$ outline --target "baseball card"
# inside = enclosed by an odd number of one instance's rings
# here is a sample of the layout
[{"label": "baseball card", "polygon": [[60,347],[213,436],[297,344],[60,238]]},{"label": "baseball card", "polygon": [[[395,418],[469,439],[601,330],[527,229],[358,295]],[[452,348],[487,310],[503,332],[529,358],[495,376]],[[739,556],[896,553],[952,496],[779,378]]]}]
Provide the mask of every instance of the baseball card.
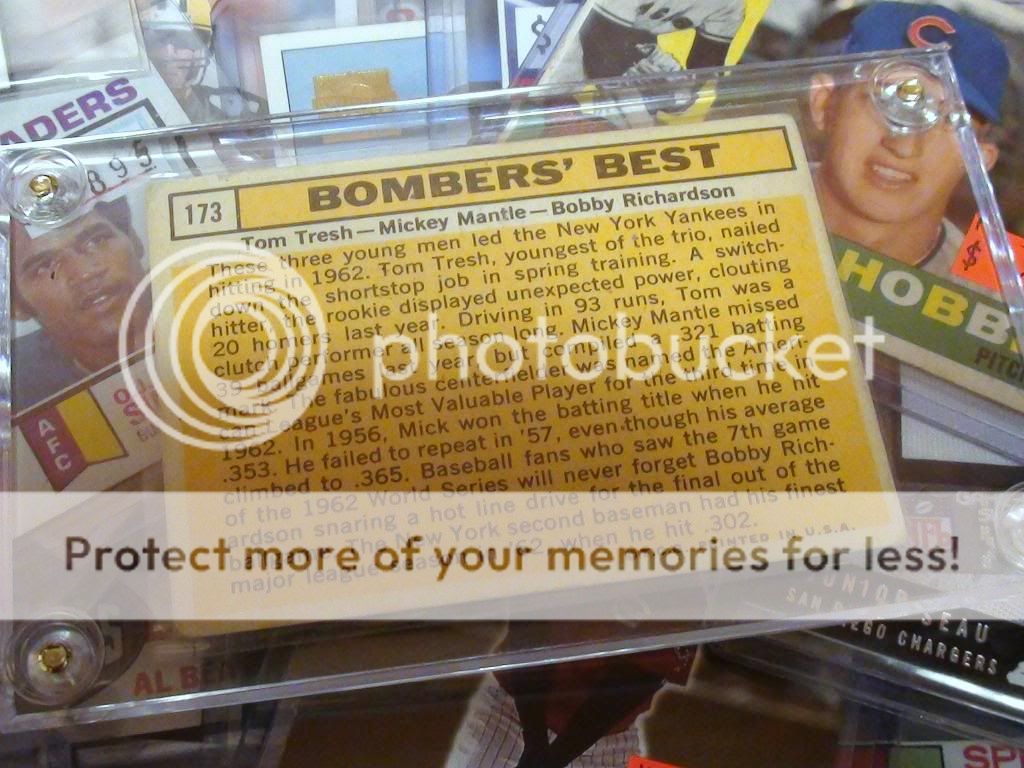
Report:
[{"label": "baseball card", "polygon": [[428,95],[425,21],[409,21],[306,32],[266,35],[260,40],[269,105],[272,113],[308,111],[316,107],[316,88],[317,78],[376,70],[387,72],[390,90],[381,94],[387,98],[369,99],[380,101],[421,98]]},{"label": "baseball card", "polygon": [[[904,402],[902,457],[920,467],[922,476],[940,478],[949,473],[978,480],[985,465],[1001,472],[1013,463],[1021,479],[1020,447],[1024,424],[1019,409],[1019,343],[1005,333],[1008,315],[971,190],[966,182],[958,152],[941,150],[924,162],[918,156],[935,145],[877,133],[872,151],[866,157],[860,144],[870,135],[861,129],[859,142],[848,146],[874,167],[863,175],[862,191],[877,189],[877,201],[898,196],[900,204],[870,210],[852,194],[858,163],[851,158],[842,181],[832,162],[842,155],[834,133],[839,122],[831,120],[811,151],[826,204],[845,199],[846,206],[825,205],[826,224],[832,232],[872,253],[897,257],[893,267],[912,276],[933,275],[943,280],[938,292],[965,310],[968,320],[950,325],[923,319],[921,304],[898,311],[875,288],[870,296],[858,282],[846,286],[859,310],[885,320],[893,354],[906,362],[901,371],[896,365],[892,382],[904,391],[888,402]],[[1024,55],[1024,14],[1019,3],[967,4],[921,3],[868,1],[827,6],[804,14],[796,3],[772,3],[743,60],[752,62],[898,50],[948,44],[957,77],[1020,269],[1024,272],[1024,241],[1012,233],[1024,231],[1024,205],[1018,192],[1023,162],[1022,101],[1012,96],[1022,88],[1021,70],[1009,64]],[[985,340],[972,333],[991,310],[994,332]],[[906,204],[915,199],[922,205],[917,211]]]},{"label": "baseball card", "polygon": [[[20,491],[102,490],[127,480],[160,459],[157,433],[119,382],[118,326],[127,297],[146,271],[144,220],[138,197],[148,176],[159,171],[188,172],[198,166],[185,147],[167,147],[159,141],[139,139],[113,151],[88,172],[88,200],[76,218],[55,229],[10,221],[12,306],[13,310],[12,400],[15,488]],[[22,97],[8,104],[0,130],[0,143],[12,145],[118,132],[142,131],[188,122],[180,107],[158,74],[136,79],[127,77],[79,89]]]},{"label": "baseball card", "polygon": [[[996,279],[973,199],[967,192],[966,174],[953,131],[946,125],[911,135],[892,133],[857,105],[855,88],[839,88],[819,78],[812,87],[810,114],[821,135],[816,180],[852,315],[859,319],[870,316],[887,338],[882,350],[901,360],[902,458],[911,462],[956,462],[962,466],[1020,467],[1024,414],[1024,372],[1006,304]],[[873,3],[852,18],[842,48],[853,53],[947,43],[986,169],[996,174],[1007,158],[1004,124],[1013,105],[1007,95],[1010,72],[1008,47],[996,32],[976,19],[941,7],[894,2]]]},{"label": "baseball card", "polygon": [[[879,768],[998,768],[1024,761],[1024,750],[1012,744],[1014,726],[1008,723],[1005,727],[994,720],[979,720],[979,724],[962,724],[945,717],[924,717],[905,711],[898,713],[858,703],[848,702],[843,705],[843,725],[833,768],[853,768],[858,765]],[[997,737],[1005,733],[1005,740]]]},{"label": "baseball card", "polygon": [[3,31],[3,49],[9,83],[24,85],[43,85],[70,79],[97,79],[118,74],[142,75],[147,69],[146,55],[142,45],[138,20],[132,0],[88,0],[72,3],[55,0],[32,1],[22,0],[6,0],[0,7],[0,27]]},{"label": "baseball card", "polygon": [[[504,32],[501,37],[501,45],[506,65],[509,69],[509,84],[518,87],[531,85],[538,82],[546,69],[551,58],[557,49],[581,7],[579,0],[562,0],[551,7],[550,12],[539,8],[538,15],[547,16],[542,27],[535,18],[530,24],[528,34],[523,21],[523,10],[516,9],[520,24],[518,29],[512,28],[506,13]],[[526,48],[513,58],[512,52]]]},{"label": "baseball card", "polygon": [[716,67],[737,63],[771,0],[657,0],[652,3],[639,0],[587,0],[563,37],[541,78],[541,83],[561,83],[635,75],[679,72],[685,69]]},{"label": "baseball card", "polygon": [[[368,25],[304,32],[264,35],[260,41],[270,113],[300,112],[422,98],[429,94],[426,23],[422,20]],[[319,162],[331,144],[356,143],[375,139],[378,143],[372,151],[401,151],[402,128],[384,128],[372,117],[349,118],[343,131],[338,131],[339,123],[302,122],[277,132],[279,162],[292,162],[293,157],[300,161]],[[413,115],[408,118],[413,135],[423,124],[423,118]],[[416,136],[408,142],[417,147],[422,144]]]},{"label": "baseball card", "polygon": [[10,87],[11,83],[10,76],[4,44],[2,31],[0,33],[0,90],[4,90]]},{"label": "baseball card", "polygon": [[86,136],[135,132],[185,124],[189,120],[162,79],[153,73],[140,77],[121,77],[105,82],[52,92],[12,94],[0,101],[3,111],[0,120],[0,146],[25,144],[42,141],[59,141]]},{"label": "baseball card", "polygon": [[[523,85],[525,80],[534,79],[543,66],[542,62],[550,56],[559,38],[553,35],[552,15],[558,10],[571,16],[577,9],[575,3],[560,3],[553,0],[538,2],[531,0],[499,0],[498,7],[499,43],[501,58],[502,88],[514,83]],[[533,50],[540,61],[533,61],[530,72],[521,72],[528,56]]]},{"label": "baseball card", "polygon": [[[146,270],[145,251],[139,231],[140,212],[133,209],[129,187],[93,200],[77,218],[53,232],[12,221],[11,243],[13,304],[16,322],[13,344],[13,451],[17,490],[83,491],[108,489],[160,460],[161,450],[158,431],[145,417],[123,384],[118,336],[124,307],[134,287],[142,281]],[[140,145],[138,158],[115,158],[127,173],[148,173],[156,164],[146,144]],[[127,351],[133,361],[142,355],[139,336]]]},{"label": "baseball card", "polygon": [[[616,0],[588,0],[579,6],[568,2],[558,3],[542,36],[526,56],[518,84],[582,83],[589,80],[677,73],[685,70],[718,67],[739,62],[771,0],[730,0],[724,3],[683,0],[668,0],[655,4]],[[618,127],[638,128],[706,117],[715,99],[714,88],[704,79],[680,81],[670,92],[663,84],[637,85],[636,91],[624,100],[633,105],[637,99],[647,100],[646,110],[635,110],[627,105],[620,109],[606,103],[601,117]],[[596,95],[591,85],[569,102],[583,104]],[[512,122],[506,131],[511,134],[530,122],[526,120]],[[541,51],[541,47],[550,39],[554,49]],[[599,95],[607,101],[606,92]]]},{"label": "baseball card", "polygon": [[[893,381],[901,380],[902,425],[901,458],[918,467],[921,478],[942,478],[950,473],[976,481],[996,470],[997,476],[1021,478],[1022,415],[1019,340],[1014,340],[1006,306],[958,152],[940,149],[941,131],[928,142],[877,133],[867,154],[861,144],[869,135],[862,125],[861,141],[848,146],[871,165],[857,182],[857,162],[851,158],[845,171],[839,171],[840,140],[831,141],[841,121],[835,119],[822,123],[831,134],[822,133],[818,180],[826,205],[826,221],[831,231],[864,252],[892,258],[870,290],[860,280],[846,283],[856,313],[881,319],[892,354],[905,362]],[[968,4],[956,7],[902,2],[863,2],[805,18],[785,29],[786,43],[795,57],[905,49],[947,44],[980,149],[1015,251],[1018,268],[1024,270],[1023,240],[1011,234],[1024,226],[1024,211],[1018,191],[1022,160],[1021,103],[1011,95],[1021,88],[1021,73],[1009,63],[1021,58],[1023,13],[1012,2],[988,8]],[[930,297],[944,296],[958,310],[941,323],[923,302],[899,308],[881,292],[881,279],[893,280],[893,271],[906,273]],[[991,316],[990,334],[982,330],[984,316]],[[876,210],[865,204],[867,194],[875,195]],[[774,59],[763,45],[756,53]],[[897,200],[897,205],[882,204],[888,195]],[[832,108],[839,101],[823,99]]]},{"label": "baseball card", "polygon": [[[838,340],[850,332],[806,161],[791,117],[772,116],[614,134],[566,137],[433,153],[317,167],[314,175],[293,169],[158,185],[151,190],[149,216],[155,289],[166,311],[155,320],[162,339],[195,329],[200,358],[160,355],[154,363],[177,419],[165,420],[165,480],[168,490],[227,492],[233,499],[268,493],[399,491],[486,494],[597,488],[667,491],[778,489],[778,504],[742,512],[745,527],[772,537],[815,521],[787,504],[790,494],[889,490],[888,466],[859,359],[851,354],[844,375],[802,373],[808,352],[798,339],[792,380],[756,383],[759,352],[794,334]],[[365,581],[344,611],[397,605],[414,596],[445,605],[486,593],[497,582],[461,582],[459,595],[446,595],[426,566],[404,590],[392,591],[402,581]],[[288,285],[303,311],[269,336],[245,316],[264,300],[237,292]],[[740,333],[745,347],[713,358],[748,380],[737,388],[701,374],[699,336],[735,343]],[[861,504],[842,529],[897,536],[903,522],[895,509]],[[558,542],[572,516],[547,529],[548,512],[523,508],[513,529],[541,547]],[[278,391],[276,415],[243,406],[238,382],[256,376]],[[616,384],[640,363],[652,369],[665,359],[694,363],[698,372],[652,375],[650,384]],[[253,257],[256,281],[235,285],[231,266],[202,267],[205,253]],[[538,321],[553,335],[577,336],[559,358],[552,349],[535,358],[525,345]],[[297,579],[292,589],[271,584],[261,609],[301,610],[308,593]],[[230,615],[239,605],[224,573],[226,592],[206,580],[198,606]],[[445,517],[389,517],[388,536],[436,528]],[[615,516],[572,526],[622,542],[629,534]],[[716,511],[692,509],[692,536],[715,528]],[[228,398],[215,412],[250,427],[201,424],[213,403],[208,398]],[[680,347],[667,359],[653,348],[625,353],[635,338]],[[189,535],[212,536],[212,520],[194,529],[183,516]],[[175,259],[188,257],[190,268],[178,272]],[[201,401],[188,395],[212,385]],[[216,384],[196,364],[224,379]],[[188,297],[210,299],[202,308]]]},{"label": "baseball card", "polygon": [[144,45],[152,67],[160,75],[179,103],[190,123],[197,124],[228,120],[230,106],[243,98],[243,94],[236,90],[219,88],[219,70],[214,60],[213,35],[209,4],[183,2],[179,0],[137,0]]}]

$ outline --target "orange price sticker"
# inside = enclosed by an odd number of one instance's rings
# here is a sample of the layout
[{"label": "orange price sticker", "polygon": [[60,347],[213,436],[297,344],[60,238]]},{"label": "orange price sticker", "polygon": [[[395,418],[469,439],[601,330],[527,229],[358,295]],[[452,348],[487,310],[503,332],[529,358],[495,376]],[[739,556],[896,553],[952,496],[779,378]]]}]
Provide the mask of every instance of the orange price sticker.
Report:
[{"label": "orange price sticker", "polygon": [[[956,277],[973,282],[994,292],[1001,293],[999,282],[995,266],[980,217],[976,215],[965,237],[951,271]],[[1010,233],[1009,240],[1013,250],[1018,271],[1024,276],[1024,238]]]},{"label": "orange price sticker", "polygon": [[627,768],[681,768],[678,766],[672,765],[645,757],[637,755],[635,755],[630,758]]}]

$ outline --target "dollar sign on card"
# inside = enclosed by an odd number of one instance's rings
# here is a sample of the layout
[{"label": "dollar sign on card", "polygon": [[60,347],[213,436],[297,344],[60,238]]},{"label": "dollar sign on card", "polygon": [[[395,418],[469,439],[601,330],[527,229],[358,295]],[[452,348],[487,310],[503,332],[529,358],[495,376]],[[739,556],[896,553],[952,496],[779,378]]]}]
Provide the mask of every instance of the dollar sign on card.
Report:
[{"label": "dollar sign on card", "polygon": [[538,37],[535,44],[540,53],[544,54],[551,43],[549,36],[543,33],[545,21],[542,15],[538,14],[537,18],[533,23],[530,30]]},{"label": "dollar sign on card", "polygon": [[974,243],[967,248],[968,255],[964,260],[964,269],[969,270],[978,263],[978,253],[981,249],[980,245]]}]

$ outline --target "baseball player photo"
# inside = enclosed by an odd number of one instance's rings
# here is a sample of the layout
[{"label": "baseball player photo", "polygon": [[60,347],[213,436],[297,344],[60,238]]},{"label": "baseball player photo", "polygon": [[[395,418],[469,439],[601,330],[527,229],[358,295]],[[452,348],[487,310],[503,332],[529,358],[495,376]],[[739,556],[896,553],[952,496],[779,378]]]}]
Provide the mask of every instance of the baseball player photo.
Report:
[{"label": "baseball player photo", "polygon": [[[580,12],[584,17],[578,32],[578,45],[570,45],[565,56],[556,63],[557,81],[568,82],[641,74],[669,73],[689,69],[724,65],[729,49],[745,18],[745,0],[595,0]],[[695,35],[690,54],[684,65],[657,44],[659,36],[693,28]]]},{"label": "baseball player photo", "polygon": [[[824,140],[815,180],[826,223],[832,233],[907,264],[950,279],[952,266],[965,235],[947,216],[956,191],[965,181],[966,171],[952,126],[941,125],[926,131],[902,134],[891,131],[871,101],[871,82],[839,87],[827,75],[814,78],[810,98],[810,116]],[[1000,153],[992,135],[1001,119],[1003,98],[1009,74],[1009,59],[1001,39],[987,27],[941,6],[891,2],[872,4],[855,19],[845,48],[849,54],[947,43],[987,168],[992,169]]]},{"label": "baseball player photo", "polygon": [[637,82],[638,91],[653,97],[645,100],[646,113],[639,115],[622,114],[608,118],[617,124],[650,124],[650,118],[665,119],[688,112],[702,93],[703,81],[699,78],[677,83],[674,90],[659,83],[656,76],[728,65],[737,63],[769,5],[771,0],[588,0],[578,12],[556,48],[540,78],[541,84],[583,82],[592,79],[625,78],[654,79],[649,83]]},{"label": "baseball player photo", "polygon": [[[960,276],[955,268],[964,239],[963,227],[976,211],[965,195],[966,171],[954,129],[947,121],[924,131],[903,134],[892,131],[872,102],[870,82],[840,85],[820,74],[813,79],[809,101],[809,116],[822,137],[815,180],[825,222],[831,233],[866,249],[956,284],[967,295],[978,294],[1001,303],[1001,293]],[[845,52],[858,53],[947,44],[985,166],[991,171],[999,159],[998,138],[1010,72],[1010,60],[1002,39],[986,25],[941,6],[893,2],[874,3],[856,16],[846,40]],[[913,382],[914,391],[938,398],[946,391],[932,374],[965,388],[957,394],[957,409],[983,424],[1000,424],[1009,435],[1024,427],[1021,414],[990,386],[996,381],[983,369],[950,368],[945,351],[904,353],[902,359],[928,371],[904,370],[900,378]],[[906,415],[902,416],[902,456],[984,464],[996,457]],[[905,340],[918,345],[920,338],[908,322]],[[925,88],[940,88],[938,83],[925,83]]]},{"label": "baseball player photo", "polygon": [[3,0],[0,4],[0,32],[2,36],[0,74],[6,68],[10,84],[27,85],[67,78],[97,77],[106,72],[136,70],[144,65],[144,53],[138,44],[132,5],[122,0]]}]

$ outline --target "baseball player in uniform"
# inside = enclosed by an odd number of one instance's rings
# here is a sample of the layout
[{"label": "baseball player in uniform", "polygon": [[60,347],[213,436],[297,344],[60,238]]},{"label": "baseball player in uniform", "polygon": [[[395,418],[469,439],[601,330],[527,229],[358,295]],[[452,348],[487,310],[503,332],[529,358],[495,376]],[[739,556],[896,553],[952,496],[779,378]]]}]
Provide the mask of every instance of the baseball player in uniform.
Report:
[{"label": "baseball player in uniform", "polygon": [[575,82],[587,79],[616,77],[626,75],[668,73],[683,70],[684,65],[658,46],[658,36],[686,29],[695,29],[695,39],[685,67],[691,69],[724,65],[730,45],[745,19],[745,0],[594,0],[581,11],[584,18],[578,33],[579,44],[570,46],[562,60],[557,63],[557,81]]},{"label": "baseball player in uniform", "polygon": [[[870,102],[870,83],[839,86],[825,76],[816,76],[810,95],[810,115],[825,137],[816,182],[826,223],[833,233],[902,262],[954,280],[950,270],[964,236],[945,216],[952,197],[965,178],[965,169],[953,131],[946,125],[907,135],[892,132]],[[984,25],[940,6],[884,1],[873,5],[856,17],[845,50],[854,53],[948,44],[986,165],[991,169],[1000,154],[990,134],[1001,118],[1001,106],[1009,74],[1009,60],[1002,40]]]},{"label": "baseball player in uniform", "polygon": [[[839,85],[821,74],[814,79],[809,103],[811,117],[825,138],[815,176],[825,222],[831,232],[875,252],[1000,301],[1000,294],[953,272],[965,235],[948,216],[967,174],[954,132],[949,124],[940,124],[926,131],[901,135],[890,130],[871,102],[870,83]],[[885,2],[873,4],[855,18],[844,50],[853,53],[947,44],[985,164],[991,170],[1000,155],[994,136],[1003,117],[1003,102],[1009,76],[1009,58],[1002,40],[984,24],[937,5]],[[990,458],[976,446],[902,413],[902,449],[904,457],[987,463]],[[1009,409],[993,410],[994,404],[965,389],[959,395],[959,408],[980,421],[1013,426],[1021,417]],[[929,375],[917,370],[909,387],[919,393],[944,386]]]}]

